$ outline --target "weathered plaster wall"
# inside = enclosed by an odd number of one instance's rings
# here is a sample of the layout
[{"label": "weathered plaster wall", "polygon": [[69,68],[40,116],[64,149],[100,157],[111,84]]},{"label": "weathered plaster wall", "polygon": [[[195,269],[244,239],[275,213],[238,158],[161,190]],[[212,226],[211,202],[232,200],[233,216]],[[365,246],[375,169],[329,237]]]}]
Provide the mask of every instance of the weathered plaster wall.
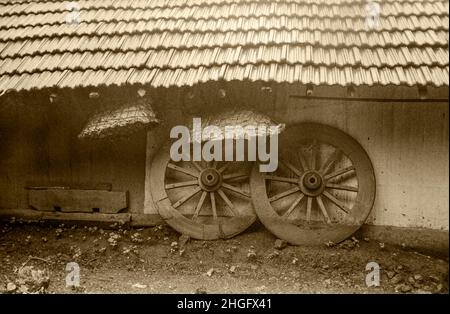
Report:
[{"label": "weathered plaster wall", "polygon": [[111,183],[114,191],[129,191],[129,200],[130,210],[134,212],[142,211],[144,199],[145,151],[146,141],[145,134],[138,135],[129,140],[114,142],[87,143],[80,141],[77,137],[87,119],[99,106],[95,103],[89,103],[87,95],[76,95],[60,92],[61,98],[58,103],[49,104],[48,93],[21,98],[15,98],[15,109],[7,108],[1,113],[0,132],[0,209],[28,208],[26,185],[31,185]]},{"label": "weathered plaster wall", "polygon": [[[448,134],[448,104],[444,102],[385,102],[309,99],[300,99],[288,97],[294,95],[305,95],[305,86],[272,86],[272,92],[261,91],[261,84],[226,84],[216,83],[200,86],[194,89],[160,89],[151,91],[164,124],[146,135],[140,134],[127,141],[90,145],[79,142],[76,137],[87,117],[96,109],[97,104],[86,102],[86,95],[67,94],[63,103],[48,105],[48,98],[29,97],[9,113],[0,115],[0,208],[27,208],[26,182],[51,182],[60,181],[76,183],[111,182],[114,190],[128,190],[130,194],[130,212],[156,213],[151,200],[149,180],[151,160],[163,142],[167,141],[170,128],[175,125],[189,123],[194,116],[204,116],[208,113],[228,109],[258,108],[281,122],[292,123],[311,121],[327,124],[341,129],[357,139],[367,151],[374,165],[377,179],[377,198],[368,224],[408,227],[418,227],[448,230],[449,221]],[[399,88],[356,88],[357,97],[418,98],[417,89]],[[345,88],[315,88],[313,96],[345,97]],[[448,98],[448,89],[430,90],[430,98]],[[110,93],[103,99],[128,98],[122,89],[119,94]],[[218,88],[226,90],[226,98],[219,97]],[[129,95],[135,95],[135,89]]]},{"label": "weathered plaster wall", "polygon": [[[448,104],[444,102],[388,102],[309,99],[300,99],[289,97],[293,95],[305,95],[305,87],[291,86],[274,86],[269,93],[261,91],[261,84],[221,85],[217,84],[195,89],[194,93],[187,96],[181,92],[170,95],[161,91],[159,100],[163,103],[168,103],[168,97],[172,97],[170,111],[166,113],[166,126],[156,133],[152,132],[148,134],[145,209],[145,213],[156,213],[151,199],[149,182],[151,157],[159,148],[161,142],[168,139],[170,126],[188,121],[194,116],[201,117],[215,110],[238,108],[258,108],[277,120],[288,124],[309,121],[327,124],[338,128],[348,133],[361,143],[372,160],[377,180],[377,197],[368,224],[404,227],[415,227],[448,230],[449,223],[448,130]],[[375,88],[356,88],[356,97],[418,98],[417,88]],[[344,97],[347,89],[330,87],[315,88],[313,96]],[[448,98],[448,89],[431,89],[429,96],[433,98]],[[217,88],[224,88],[227,92],[227,96],[224,100],[217,96]],[[215,108],[205,112],[200,109],[207,106]]]}]

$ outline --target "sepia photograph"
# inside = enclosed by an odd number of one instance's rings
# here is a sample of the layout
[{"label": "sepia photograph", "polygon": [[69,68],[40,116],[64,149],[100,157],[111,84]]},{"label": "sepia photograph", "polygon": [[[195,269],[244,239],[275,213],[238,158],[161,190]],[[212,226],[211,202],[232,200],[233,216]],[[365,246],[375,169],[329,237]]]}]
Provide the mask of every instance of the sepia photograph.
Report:
[{"label": "sepia photograph", "polygon": [[327,295],[449,294],[449,0],[0,0],[0,294],[107,295],[167,295],[170,299],[151,299],[172,309],[208,312],[219,310],[276,310],[282,305],[277,296],[323,294]]}]

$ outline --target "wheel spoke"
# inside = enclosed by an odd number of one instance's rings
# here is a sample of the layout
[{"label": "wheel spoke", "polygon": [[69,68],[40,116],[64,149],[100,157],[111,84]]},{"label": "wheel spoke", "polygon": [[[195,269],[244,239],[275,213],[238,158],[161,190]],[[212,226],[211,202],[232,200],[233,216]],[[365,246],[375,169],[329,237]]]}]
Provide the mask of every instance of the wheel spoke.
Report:
[{"label": "wheel spoke", "polygon": [[278,176],[266,175],[265,178],[266,180],[270,180],[280,182],[284,182],[289,183],[298,184],[298,179],[285,177]]},{"label": "wheel spoke", "polygon": [[284,218],[287,218],[293,211],[298,205],[301,201],[303,199],[304,195],[302,192],[300,195],[294,202],[290,207],[283,215]]},{"label": "wheel spoke", "polygon": [[290,170],[295,174],[300,177],[302,174],[300,170],[298,169],[288,161],[284,160],[281,161],[281,162],[284,166]]},{"label": "wheel spoke", "polygon": [[167,184],[165,185],[165,189],[169,190],[171,189],[182,188],[180,187],[194,186],[198,184],[198,180],[191,180],[193,181],[178,182],[180,183]]},{"label": "wheel spoke", "polygon": [[183,168],[175,165],[171,163],[170,163],[166,166],[169,168],[174,170],[191,176],[197,178],[199,174],[189,169]]},{"label": "wheel spoke", "polygon": [[354,166],[350,166],[336,171],[332,173],[325,176],[325,180],[330,180],[336,177],[347,173],[355,170]]},{"label": "wheel spoke", "polygon": [[222,167],[218,169],[218,172],[223,173],[227,170],[225,169],[228,169],[229,165],[230,167],[231,162],[225,162],[225,163]]},{"label": "wheel spoke", "polygon": [[350,211],[350,210],[346,205],[331,194],[329,192],[325,191],[324,190],[323,195],[327,198],[337,206],[343,211],[348,214]]},{"label": "wheel spoke", "polygon": [[329,216],[325,206],[323,202],[322,198],[319,194],[316,199],[320,209],[324,217],[327,224],[331,224],[331,220]]},{"label": "wheel spoke", "polygon": [[237,216],[237,212],[236,214],[234,206],[230,200],[226,195],[222,189],[220,189],[217,191],[220,196],[225,202],[226,203],[233,214],[235,216]]},{"label": "wheel spoke", "polygon": [[278,194],[274,196],[269,199],[269,202],[273,202],[285,197],[286,197],[295,193],[301,190],[300,189],[297,185],[296,187],[290,189],[284,192]]},{"label": "wheel spoke", "polygon": [[198,187],[196,189],[189,194],[177,201],[173,206],[175,209],[182,205],[183,204],[190,199],[200,191],[201,189],[202,188]]},{"label": "wheel spoke", "polygon": [[307,222],[310,222],[311,220],[311,216],[312,202],[313,198],[312,197],[308,197],[307,200],[306,218]]},{"label": "wheel spoke", "polygon": [[215,192],[210,192],[210,194],[211,206],[214,220],[217,220],[218,216],[217,217],[217,212],[215,196]]},{"label": "wheel spoke", "polygon": [[205,200],[208,193],[204,191],[203,191],[199,201],[196,207],[195,212],[192,219],[195,220],[198,216],[200,212]]},{"label": "wheel spoke", "polygon": [[231,174],[223,175],[223,180],[228,180],[241,179],[241,180],[249,178],[249,175],[245,173],[233,173],[235,174]]},{"label": "wheel spoke", "polygon": [[314,140],[312,145],[311,154],[311,161],[310,159],[311,170],[316,170],[317,161],[319,153],[319,146],[317,142],[317,140]]},{"label": "wheel spoke", "polygon": [[192,161],[192,163],[196,169],[200,172],[204,170],[202,166],[195,161]]},{"label": "wheel spoke", "polygon": [[299,149],[298,152],[298,157],[300,161],[301,165],[303,169],[301,169],[305,172],[309,169],[308,164],[305,158],[301,149]]},{"label": "wheel spoke", "polygon": [[359,188],[346,185],[342,185],[330,183],[327,183],[326,186],[327,188],[339,190],[350,191],[354,192],[358,192],[358,189]]},{"label": "wheel spoke", "polygon": [[244,191],[239,188],[236,187],[226,183],[222,183],[222,187],[229,190],[234,192],[238,194],[247,198],[250,198],[250,195]]},{"label": "wheel spoke", "polygon": [[336,149],[329,157],[322,167],[319,171],[324,175],[326,175],[332,168],[339,158],[340,153],[341,154],[340,150]]}]

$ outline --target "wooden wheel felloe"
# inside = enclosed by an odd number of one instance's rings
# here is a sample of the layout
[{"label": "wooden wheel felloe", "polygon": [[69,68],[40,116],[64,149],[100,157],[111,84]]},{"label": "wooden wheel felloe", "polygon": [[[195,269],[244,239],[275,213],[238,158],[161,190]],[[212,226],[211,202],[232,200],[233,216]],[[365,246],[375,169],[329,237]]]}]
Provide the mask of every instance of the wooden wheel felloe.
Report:
[{"label": "wooden wheel felloe", "polygon": [[313,245],[331,242],[339,243],[354,233],[366,220],[374,203],[376,186],[373,166],[367,154],[358,142],[344,132],[328,126],[312,123],[304,123],[289,128],[280,136],[279,147],[279,166],[276,172],[269,174],[260,173],[258,167],[254,167],[251,178],[251,188],[255,210],[262,223],[273,233],[280,238],[297,245]]},{"label": "wooden wheel felloe", "polygon": [[155,158],[151,167],[152,174],[151,179],[151,194],[159,213],[166,222],[177,231],[196,239],[209,240],[233,237],[248,228],[256,219],[251,200],[250,194],[249,179],[253,163],[245,162],[183,162],[174,162],[170,160],[169,147],[164,147]]}]

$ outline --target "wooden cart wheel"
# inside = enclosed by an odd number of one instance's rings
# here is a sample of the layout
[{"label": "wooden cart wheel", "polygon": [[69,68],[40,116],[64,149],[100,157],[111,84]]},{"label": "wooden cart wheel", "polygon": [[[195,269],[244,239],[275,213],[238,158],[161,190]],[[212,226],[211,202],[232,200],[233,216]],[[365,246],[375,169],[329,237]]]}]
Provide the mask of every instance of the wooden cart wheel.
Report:
[{"label": "wooden cart wheel", "polygon": [[253,163],[247,162],[173,162],[170,158],[169,147],[164,147],[155,158],[151,167],[151,194],[159,213],[166,222],[177,231],[196,239],[209,240],[233,237],[248,228],[256,219],[250,195],[249,179]]},{"label": "wooden cart wheel", "polygon": [[330,242],[339,243],[354,233],[366,220],[374,203],[376,187],[373,166],[366,152],[356,140],[340,130],[324,125],[312,123],[303,123],[289,128],[280,135],[279,144],[280,151],[278,171],[268,174],[260,173],[257,165],[251,173],[251,188],[254,205],[257,215],[265,226],[278,237],[296,245],[316,245]]}]

